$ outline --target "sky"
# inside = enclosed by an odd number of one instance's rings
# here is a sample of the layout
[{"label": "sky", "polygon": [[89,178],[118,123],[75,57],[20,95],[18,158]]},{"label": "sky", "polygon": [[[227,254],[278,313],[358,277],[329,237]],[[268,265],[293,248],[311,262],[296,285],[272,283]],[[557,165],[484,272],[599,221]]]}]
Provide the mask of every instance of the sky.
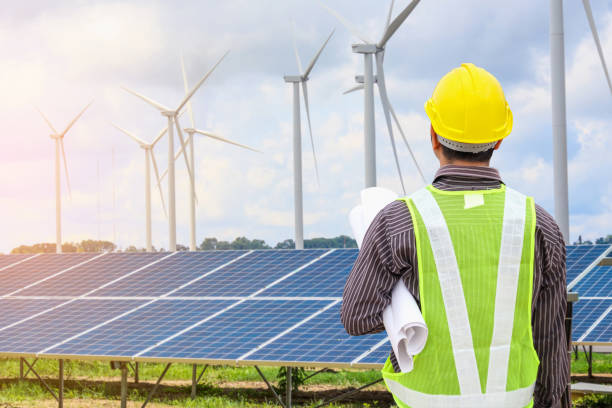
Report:
[{"label": "sky", "polygon": [[[196,126],[263,151],[261,155],[202,137],[196,139],[197,243],[210,236],[230,241],[239,236],[262,239],[271,245],[293,236],[292,89],[282,76],[299,74],[293,48],[293,38],[305,66],[332,30],[336,31],[311,74],[308,85],[314,138],[320,175],[318,185],[306,126],[302,126],[305,238],[351,234],[347,216],[364,186],[363,93],[342,94],[363,70],[362,58],[350,50],[357,39],[316,1],[245,0],[211,1],[33,1],[8,3],[0,16],[0,48],[4,54],[0,70],[0,252],[6,253],[18,245],[55,241],[54,144],[50,130],[36,110],[41,109],[55,127],[63,129],[88,102],[94,102],[64,139],[72,193],[69,197],[62,169],[62,226],[64,242],[91,239],[115,240],[119,246],[145,246],[144,153],[136,143],[110,126],[113,122],[150,142],[167,125],[157,110],[121,89],[124,85],[173,108],[184,96],[179,59],[183,54],[189,84],[197,82],[227,50],[231,51],[192,99]],[[423,108],[440,77],[463,62],[472,62],[487,69],[499,79],[514,115],[514,130],[491,161],[507,184],[531,196],[548,211],[554,213],[553,192],[548,2],[465,0],[461,2],[422,1],[386,46],[385,67],[389,97],[429,182],[439,167],[429,143],[429,123]],[[612,103],[581,1],[566,1],[564,6],[570,218],[570,241],[612,234]],[[340,13],[368,38],[381,38],[390,1],[330,0],[325,2]],[[378,185],[401,192],[379,99],[375,96]],[[177,161],[177,242],[189,244],[189,184],[184,160]],[[592,0],[592,7],[608,65],[612,64],[612,0]],[[153,245],[168,248],[168,222],[153,183]],[[405,145],[398,143],[407,195],[423,186]],[[164,137],[153,150],[161,171],[167,168],[168,142]],[[396,1],[395,14],[408,4],[407,0]]]}]

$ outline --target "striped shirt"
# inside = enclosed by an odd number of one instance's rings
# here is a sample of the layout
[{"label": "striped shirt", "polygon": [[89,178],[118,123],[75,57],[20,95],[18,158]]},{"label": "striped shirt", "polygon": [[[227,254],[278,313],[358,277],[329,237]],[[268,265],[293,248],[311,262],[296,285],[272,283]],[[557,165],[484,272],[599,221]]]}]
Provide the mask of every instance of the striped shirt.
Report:
[{"label": "striped shirt", "polygon": [[[391,301],[391,292],[397,281],[401,278],[412,295],[419,301],[419,289],[415,235],[409,209],[403,201],[395,201],[381,210],[368,229],[357,259],[345,285],[340,319],[349,335],[361,335],[384,331],[382,312]],[[566,288],[565,243],[559,228],[551,215],[536,204],[536,220],[532,323],[533,340],[540,362],[534,394],[534,407],[561,407],[561,401],[569,381],[570,369],[565,330],[566,300]],[[441,190],[455,191],[497,189],[503,183],[497,170],[489,167],[447,165],[440,168],[434,178],[433,186]],[[394,354],[391,350],[391,359],[396,373],[399,369]]]}]

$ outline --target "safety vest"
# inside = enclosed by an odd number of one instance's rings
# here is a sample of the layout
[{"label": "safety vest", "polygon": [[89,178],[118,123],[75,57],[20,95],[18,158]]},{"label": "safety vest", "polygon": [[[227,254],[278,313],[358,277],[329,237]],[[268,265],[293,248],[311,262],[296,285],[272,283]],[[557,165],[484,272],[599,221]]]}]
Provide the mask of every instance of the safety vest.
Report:
[{"label": "safety vest", "polygon": [[535,231],[535,207],[532,199],[502,185],[499,189],[476,191],[444,191],[428,186],[403,199],[409,208],[414,226],[417,253],[421,310],[429,332],[425,349],[414,358],[414,369],[407,373],[395,373],[389,358],[382,370],[384,380],[399,407],[425,408],[474,408],[478,407],[515,408],[531,407],[539,360],[533,345],[531,318]]}]

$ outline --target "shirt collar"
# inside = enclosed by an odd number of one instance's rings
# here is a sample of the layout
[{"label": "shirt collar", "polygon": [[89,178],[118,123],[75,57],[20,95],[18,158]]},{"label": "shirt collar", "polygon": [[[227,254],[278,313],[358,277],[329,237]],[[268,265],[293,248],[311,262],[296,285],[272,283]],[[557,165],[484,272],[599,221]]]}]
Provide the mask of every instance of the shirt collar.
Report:
[{"label": "shirt collar", "polygon": [[498,170],[492,167],[472,166],[446,165],[440,168],[436,173],[433,181],[435,182],[440,178],[446,176],[464,177],[482,179],[490,179],[503,183]]}]

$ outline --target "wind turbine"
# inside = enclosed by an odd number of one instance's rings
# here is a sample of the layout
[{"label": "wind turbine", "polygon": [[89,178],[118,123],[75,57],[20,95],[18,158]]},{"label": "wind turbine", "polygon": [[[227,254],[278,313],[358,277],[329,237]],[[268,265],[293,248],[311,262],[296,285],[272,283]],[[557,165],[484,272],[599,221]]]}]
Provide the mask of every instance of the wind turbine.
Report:
[{"label": "wind turbine", "polygon": [[151,163],[152,161],[155,173],[164,213],[166,212],[165,202],[161,188],[159,172],[153,149],[156,144],[163,136],[168,131],[165,127],[151,143],[147,143],[132,133],[114,124],[111,125],[124,134],[125,134],[135,141],[145,151],[145,191],[146,221],[146,248],[147,252],[152,252],[152,230],[151,207],[151,180],[150,171]]},{"label": "wind turbine", "polygon": [[[160,111],[162,115],[167,118],[168,140],[169,144],[168,151],[168,190],[169,232],[169,251],[176,251],[176,205],[175,182],[174,141],[174,134],[173,130],[175,125],[182,146],[184,146],[184,140],[181,127],[178,118],[178,114],[204,82],[211,74],[228,53],[228,50],[219,60],[200,80],[187,94],[175,110],[171,109],[155,101],[127,88],[123,87],[124,90],[138,97],[151,105]],[[193,176],[187,155],[183,148],[183,153],[187,167],[187,169],[191,183],[193,184]]]},{"label": "wind turbine", "polygon": [[[353,52],[364,55],[364,68],[363,85],[359,85],[349,91],[364,89],[364,127],[365,149],[365,188],[376,186],[376,155],[375,132],[374,94],[373,85],[377,83],[396,165],[404,193],[405,189],[393,134],[392,117],[395,122],[423,181],[426,182],[423,174],[410,147],[393,108],[389,100],[385,81],[383,64],[384,60],[385,46],[389,40],[418,4],[420,0],[413,0],[392,20],[394,0],[392,0],[389,10],[384,32],[381,38],[378,42],[371,41],[354,30],[352,26],[346,19],[323,3],[320,4],[326,9],[353,33],[363,43],[351,45]],[[376,60],[377,75],[375,76],[373,70],[373,56]],[[361,77],[356,77],[358,83]]]},{"label": "wind turbine", "polygon": [[303,205],[302,182],[302,159],[301,136],[301,128],[300,89],[300,83],[302,88],[307,117],[309,131],[317,182],[319,184],[319,176],[311,125],[307,83],[310,74],[320,55],[334,33],[334,29],[332,31],[311,61],[305,71],[303,70],[297,47],[294,40],[294,49],[300,75],[284,76],[285,82],[293,84],[293,152],[294,176],[295,245],[295,249],[303,249]]},{"label": "wind turbine", "polygon": [[[192,183],[190,185],[190,251],[196,251],[196,214],[195,209],[197,198],[195,188],[195,165],[194,142],[194,135],[198,134],[243,148],[260,153],[259,151],[216,135],[209,132],[200,130],[196,128],[193,113],[192,104],[190,100],[187,104],[187,109],[189,113],[191,127],[183,129],[188,135],[186,143],[189,149],[189,161],[191,164]],[[187,96],[189,88],[183,59],[181,55],[181,66],[185,91]],[[182,145],[175,159],[175,161],[184,150]],[[165,176],[166,172],[163,173],[162,178]]]},{"label": "wind turbine", "polygon": [[55,140],[55,181],[56,203],[56,253],[62,253],[61,215],[61,193],[60,170],[60,149],[62,155],[68,192],[71,198],[71,192],[68,169],[67,164],[63,141],[64,137],[70,129],[94,101],[91,101],[68,125],[63,132],[59,133],[43,113],[37,108],[38,111],[53,133],[49,136]]}]

